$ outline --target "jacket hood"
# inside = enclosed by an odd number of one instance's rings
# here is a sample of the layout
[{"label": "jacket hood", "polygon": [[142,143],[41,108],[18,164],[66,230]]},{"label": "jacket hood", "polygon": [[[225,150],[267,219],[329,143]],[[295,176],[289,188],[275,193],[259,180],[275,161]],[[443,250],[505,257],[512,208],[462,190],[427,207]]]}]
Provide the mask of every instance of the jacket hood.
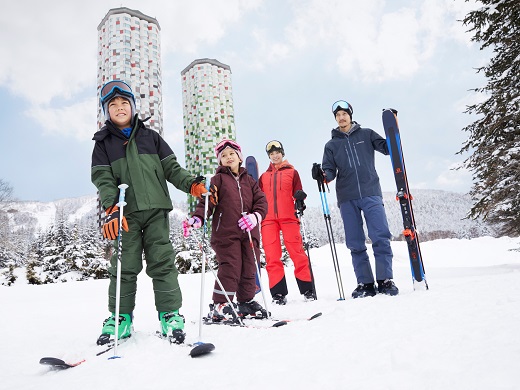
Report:
[{"label": "jacket hood", "polygon": [[[331,138],[343,138],[348,136],[347,133],[345,133],[339,130],[339,127],[335,127],[337,128],[332,129],[331,134]],[[353,121],[352,123],[352,127],[349,133],[350,134],[357,130],[361,127],[357,122]]]}]

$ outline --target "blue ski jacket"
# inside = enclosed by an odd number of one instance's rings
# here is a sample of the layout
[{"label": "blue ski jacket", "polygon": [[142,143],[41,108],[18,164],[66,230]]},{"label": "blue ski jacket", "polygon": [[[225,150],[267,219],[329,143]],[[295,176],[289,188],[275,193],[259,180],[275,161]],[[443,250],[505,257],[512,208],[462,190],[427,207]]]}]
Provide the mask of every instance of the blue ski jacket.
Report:
[{"label": "blue ski jacket", "polygon": [[326,175],[327,182],[336,179],[336,192],[338,204],[351,200],[363,198],[369,196],[382,196],[380,183],[375,167],[375,150],[385,155],[389,155],[388,147],[385,139],[371,129],[361,127],[357,122],[352,122],[352,127],[349,133],[345,133],[336,128],[331,131],[331,139],[325,144],[322,164],[322,168]]}]

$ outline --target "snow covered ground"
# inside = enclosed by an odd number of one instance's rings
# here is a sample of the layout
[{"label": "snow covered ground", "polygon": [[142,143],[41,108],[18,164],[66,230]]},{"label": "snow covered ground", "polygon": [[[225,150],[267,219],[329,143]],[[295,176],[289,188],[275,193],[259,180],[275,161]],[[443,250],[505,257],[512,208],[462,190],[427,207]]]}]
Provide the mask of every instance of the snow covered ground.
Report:
[{"label": "snow covered ground", "polygon": [[[94,358],[96,340],[103,320],[108,314],[106,307],[107,280],[37,286],[21,285],[0,288],[0,389],[195,389],[368,389],[518,389],[520,385],[520,254],[520,238],[482,238],[470,240],[440,240],[427,242],[421,245],[430,291],[413,291],[405,242],[394,242],[394,278],[401,293],[396,297],[379,296],[365,299],[338,301],[338,289],[328,246],[312,250],[311,256],[319,301],[304,303],[297,291],[291,268],[287,269],[290,293],[287,307],[268,305],[274,317],[291,319],[304,318],[320,311],[324,315],[312,321],[297,321],[280,328],[255,329],[220,326],[203,326],[201,340],[212,342],[217,349],[209,355],[194,360],[187,355],[191,348],[171,345],[151,335],[158,329],[150,279],[144,274],[140,275],[135,314],[135,335],[118,349],[122,359],[108,360],[106,355]],[[184,298],[182,312],[186,318],[187,342],[197,341],[201,275],[180,275]],[[356,283],[345,244],[337,244],[345,293],[348,298]],[[87,362],[67,371],[51,371],[38,363],[42,356],[52,356],[74,361],[85,358]],[[213,275],[209,272],[206,278],[205,313],[209,301]],[[262,302],[261,293],[256,298]]]}]

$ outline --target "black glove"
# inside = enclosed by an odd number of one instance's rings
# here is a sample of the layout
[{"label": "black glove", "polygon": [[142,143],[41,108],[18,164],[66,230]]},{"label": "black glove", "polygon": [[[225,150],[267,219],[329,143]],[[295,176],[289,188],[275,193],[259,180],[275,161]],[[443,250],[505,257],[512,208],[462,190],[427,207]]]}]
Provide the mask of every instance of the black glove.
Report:
[{"label": "black glove", "polygon": [[305,206],[304,200],[306,199],[307,195],[303,190],[299,190],[294,194],[295,202],[295,210],[302,212],[306,209],[306,204]]},{"label": "black glove", "polygon": [[321,169],[321,164],[315,163],[314,162],[312,169],[312,178],[320,182],[325,182],[325,174],[322,168]]}]

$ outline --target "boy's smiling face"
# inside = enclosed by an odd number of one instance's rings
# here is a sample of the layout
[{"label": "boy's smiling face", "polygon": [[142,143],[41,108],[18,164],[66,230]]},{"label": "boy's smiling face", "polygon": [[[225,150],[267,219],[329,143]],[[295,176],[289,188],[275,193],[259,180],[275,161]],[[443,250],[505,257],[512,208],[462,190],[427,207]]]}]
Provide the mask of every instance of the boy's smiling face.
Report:
[{"label": "boy's smiling face", "polygon": [[115,125],[120,129],[130,127],[132,118],[132,108],[129,100],[118,96],[111,100],[108,105],[108,109],[110,117],[111,122]]}]

